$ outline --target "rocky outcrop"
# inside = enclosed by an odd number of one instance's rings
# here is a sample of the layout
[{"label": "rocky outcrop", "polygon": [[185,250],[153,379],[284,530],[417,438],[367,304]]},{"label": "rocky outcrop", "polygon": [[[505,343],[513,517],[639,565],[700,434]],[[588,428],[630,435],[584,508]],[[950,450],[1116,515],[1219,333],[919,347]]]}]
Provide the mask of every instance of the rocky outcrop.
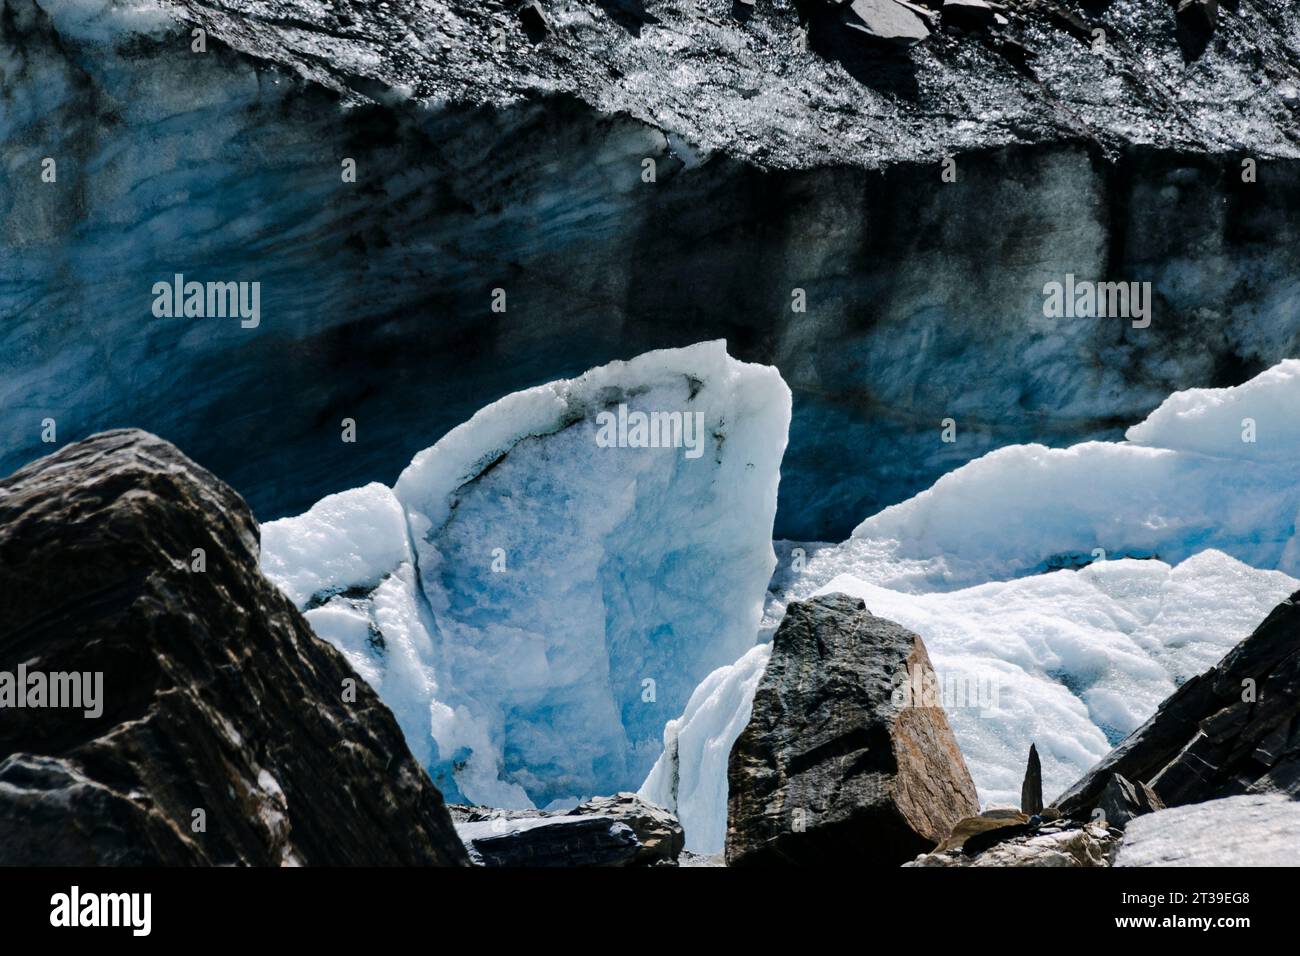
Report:
[{"label": "rocky outcrop", "polygon": [[1108,867],[1118,844],[1116,832],[1097,824],[1082,824],[1063,820],[1032,826],[1027,832],[1015,833],[974,854],[958,849],[942,849],[922,856],[904,865],[916,867]]},{"label": "rocky outcrop", "polygon": [[1145,782],[1135,785],[1119,774],[1112,774],[1101,794],[1092,815],[1094,820],[1108,826],[1123,829],[1134,817],[1164,809],[1164,804]]},{"label": "rocky outcrop", "polygon": [[756,692],[750,721],[732,747],[728,771],[729,792],[726,858],[729,865],[853,863],[857,865],[897,865],[940,843],[958,820],[979,812],[975,789],[942,709],[923,693],[933,682],[933,671],[921,638],[892,622],[872,616],[861,600],[833,594],[791,604],[774,638],[771,657]]},{"label": "rocky outcrop", "polygon": [[684,844],[684,832],[672,814],[629,793],[620,793],[614,796],[594,798],[569,811],[509,810],[451,805],[451,816],[474,864],[492,867],[633,866],[675,866]]},{"label": "rocky outcrop", "polygon": [[[315,637],[302,617],[258,569],[259,527],[239,495],[166,442],[139,431],[112,431],[66,447],[0,481],[0,784],[0,863],[49,865],[123,865],[464,864],[467,858],[437,790],[412,757],[391,714],[335,650]],[[36,699],[33,689],[58,673],[65,697]],[[28,688],[23,707],[4,693],[21,673]],[[70,708],[68,693],[80,684],[81,698]]]},{"label": "rocky outcrop", "polygon": [[1137,786],[1147,785],[1158,799],[1170,807],[1248,793],[1278,793],[1300,799],[1300,644],[1300,594],[1293,595],[1273,610],[1254,632],[1207,672],[1188,681],[1160,705],[1157,713],[1055,802],[1063,813],[1082,818],[1089,817],[1116,773]]}]

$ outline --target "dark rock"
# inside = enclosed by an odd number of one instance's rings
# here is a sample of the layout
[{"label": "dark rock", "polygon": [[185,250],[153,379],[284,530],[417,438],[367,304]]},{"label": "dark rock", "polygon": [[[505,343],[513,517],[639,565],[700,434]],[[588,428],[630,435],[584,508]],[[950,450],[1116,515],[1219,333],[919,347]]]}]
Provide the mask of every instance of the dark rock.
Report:
[{"label": "dark rock", "polygon": [[1176,24],[1175,35],[1185,61],[1190,62],[1200,58],[1212,39],[1217,26],[1218,0],[1178,0],[1176,10]]},{"label": "dark rock", "polygon": [[1118,774],[1112,774],[1098,801],[1097,810],[1101,811],[1100,823],[1120,829],[1125,828],[1130,820],[1142,812],[1138,790],[1130,781]]},{"label": "dark rock", "polygon": [[464,842],[473,863],[490,867],[618,867],[631,865],[641,849],[635,835],[627,824],[610,818],[542,815],[530,818],[457,824],[456,828]]},{"label": "dark rock", "polygon": [[642,800],[634,794],[625,792],[610,796],[593,798],[571,811],[573,815],[592,815],[612,817],[628,825],[636,836],[641,849],[633,860],[633,865],[661,865],[675,861],[683,850],[685,841],[684,831],[675,815],[664,809]]},{"label": "dark rock", "polygon": [[[334,648],[316,638],[299,612],[259,573],[259,527],[238,494],[162,440],[139,431],[112,431],[66,447],[0,481],[0,671],[102,673],[102,713],[87,718],[82,709],[6,709],[0,729],[0,861],[7,864],[96,865],[465,864],[466,857],[437,790],[410,754],[393,716]],[[202,549],[206,570],[194,570],[194,550]],[[345,681],[354,682],[355,702],[344,702]]]},{"label": "dark rock", "polygon": [[1055,802],[1057,807],[1070,816],[1086,818],[1099,803],[1113,773],[1138,783],[1138,804],[1154,807],[1159,801],[1171,807],[1246,793],[1282,793],[1300,799],[1300,653],[1300,608],[1297,593],[1275,608],[1256,630],[1207,672],[1187,682],[1161,704],[1156,714],[1118,746]]},{"label": "dark rock", "polygon": [[846,27],[873,39],[892,44],[910,45],[925,39],[931,34],[926,19],[915,7],[897,0],[855,0],[845,8],[843,20]]},{"label": "dark rock", "polygon": [[569,811],[509,810],[481,807],[451,806],[451,815],[473,862],[486,866],[558,867],[563,866],[652,866],[675,865],[684,845],[684,833],[674,815],[627,792],[611,797],[597,797]]},{"label": "dark rock", "polygon": [[1206,36],[1211,35],[1217,26],[1218,8],[1218,0],[1179,0],[1177,7],[1177,14],[1179,21],[1189,29],[1199,35]]},{"label": "dark rock", "polygon": [[597,797],[563,813],[543,810],[506,810],[475,806],[451,806],[451,815],[472,861],[481,866],[675,866],[686,838],[673,815],[629,792],[610,797]]},{"label": "dark rock", "polygon": [[524,5],[518,12],[521,24],[529,38],[534,43],[542,42],[551,32],[551,25],[549,19],[538,2],[531,2]]},{"label": "dark rock", "polygon": [[934,676],[922,639],[897,624],[871,615],[861,601],[838,593],[792,603],[774,637],[772,655],[755,695],[751,719],[730,754],[726,857],[729,865],[836,863],[897,865],[943,841],[957,821],[979,812],[975,790],[942,708],[913,702],[909,689]]},{"label": "dark rock", "polygon": [[996,16],[1003,7],[981,0],[944,0],[941,13],[944,26],[952,26],[971,31],[984,30],[994,25]]},{"label": "dark rock", "polygon": [[1031,743],[1025,776],[1022,783],[1021,800],[1021,812],[1030,815],[1039,814],[1043,809],[1041,762],[1035,745]]}]

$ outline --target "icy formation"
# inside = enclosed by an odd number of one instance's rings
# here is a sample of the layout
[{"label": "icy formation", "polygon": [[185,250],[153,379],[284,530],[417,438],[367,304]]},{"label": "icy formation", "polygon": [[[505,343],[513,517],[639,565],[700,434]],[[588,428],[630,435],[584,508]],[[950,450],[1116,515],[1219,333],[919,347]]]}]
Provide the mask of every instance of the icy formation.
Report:
[{"label": "icy formation", "polygon": [[728,787],[727,769],[731,747],[750,719],[754,694],[770,656],[771,643],[752,646],[737,662],[717,669],[702,681],[692,694],[682,715],[668,722],[664,731],[664,753],[659,757],[637,795],[674,812],[686,832],[688,845],[694,853],[720,853],[724,849]]},{"label": "icy formation", "polygon": [[[935,669],[948,718],[984,806],[1018,805],[1025,755],[1035,742],[1042,758],[1044,793],[1051,800],[1106,754],[1114,743],[1140,725],[1178,684],[1214,664],[1300,583],[1280,572],[1255,570],[1217,551],[1207,550],[1174,567],[1157,560],[1121,559],[950,592],[903,593],[841,574],[817,592],[840,592],[862,598],[870,610],[923,636]],[[696,852],[718,852],[726,826],[726,756],[749,716],[754,691],[767,657],[766,644],[759,644],[734,665],[711,674],[694,693],[685,713],[665,730],[665,752],[643,786],[641,796],[676,810],[686,829],[688,847]]]},{"label": "icy formation", "polygon": [[1136,818],[1128,825],[1114,865],[1122,867],[1168,866],[1224,867],[1247,866],[1300,866],[1300,803],[1279,795],[1243,795],[1172,808]]},{"label": "icy formation", "polygon": [[[1168,0],[1119,0],[1078,12],[1109,37],[1104,57],[1050,4],[1013,4],[1005,34],[1038,55],[1016,68],[991,37],[944,29],[905,56],[862,67],[798,45],[803,24],[790,0],[758,3],[742,21],[727,1],[651,3],[656,21],[633,35],[607,1],[544,3],[556,32],[534,45],[512,6],[490,0],[193,1],[168,6],[178,23],[144,0],[8,0],[0,52],[0,401],[0,473],[48,452],[40,423],[54,417],[61,442],[126,422],[168,437],[237,488],[263,520],[302,512],[327,493],[392,477],[416,453],[497,397],[634,354],[724,336],[737,359],[776,366],[795,394],[795,425],[782,471],[780,537],[842,541],[861,518],[911,496],[970,459],[1007,443],[1112,440],[1178,388],[1233,384],[1300,348],[1294,314],[1300,271],[1300,165],[1295,156],[1297,6],[1287,0],[1246,0],[1223,14],[1212,45],[1191,65],[1183,61]],[[1151,282],[1157,309],[1145,331],[1109,319],[1040,323],[1043,284],[1069,274]],[[179,272],[199,280],[261,281],[261,324],[151,316],[150,286]],[[1242,182],[1238,146],[1259,162],[1257,183]],[[955,153],[958,181],[939,182],[943,152]],[[342,417],[358,422],[357,444],[337,441]],[[208,53],[191,52],[194,26],[208,28]],[[941,421],[957,420],[957,442],[937,441]],[[509,292],[507,312],[488,309],[496,287]],[[57,159],[57,183],[41,181],[43,158]],[[807,292],[807,313],[790,309],[793,289]],[[340,179],[343,158],[356,161],[357,182]],[[658,181],[642,182],[644,160],[653,159]]]},{"label": "icy formation", "polygon": [[328,497],[300,517],[270,523],[265,527],[263,568],[305,611],[319,634],[340,647],[393,708],[412,746],[450,798],[503,806],[531,806],[636,787],[658,755],[664,722],[681,711],[699,680],[752,645],[774,559],[770,537],[790,406],[789,392],[775,370],[732,361],[719,341],[684,349],[656,352],[503,398],[417,456],[391,489],[375,484]]},{"label": "icy formation", "polygon": [[[1237,387],[1176,392],[1118,443],[1091,442],[1065,449],[1016,445],[993,452],[940,479],[934,487],[861,523],[850,540],[838,546],[781,543],[781,569],[772,582],[762,633],[771,634],[788,601],[834,590],[864,598],[871,611],[922,634],[935,664],[951,681],[950,720],[984,804],[1017,804],[1024,755],[1033,741],[1042,755],[1045,795],[1059,793],[1151,714],[1179,683],[1211,666],[1299,584],[1300,554],[1293,542],[1300,492],[1293,479],[1300,453],[1300,363],[1289,359]],[[665,800],[675,778],[677,812],[703,821],[686,831],[692,849],[711,846],[725,816],[725,784],[686,747],[673,767],[670,746],[644,791]],[[718,752],[728,750],[751,703],[740,666],[710,676],[692,710],[711,715],[706,723],[688,713],[666,731],[666,746],[681,725]],[[734,710],[702,706],[712,699],[734,702]]]},{"label": "icy formation", "polygon": [[1217,548],[1255,567],[1300,574],[1300,544],[1295,537],[1300,488],[1293,478],[1300,459],[1300,360],[1286,360],[1239,386],[1220,389],[1192,389],[1172,395],[1143,422],[1128,429],[1126,442],[1089,442],[1062,449],[1023,444],[998,449],[942,477],[933,487],[860,523],[849,540],[833,547],[787,545],[766,627],[774,626],[784,600],[810,593],[843,572],[901,591],[942,590],[1087,563],[1098,558],[1157,557],[1175,564],[1205,548]]}]

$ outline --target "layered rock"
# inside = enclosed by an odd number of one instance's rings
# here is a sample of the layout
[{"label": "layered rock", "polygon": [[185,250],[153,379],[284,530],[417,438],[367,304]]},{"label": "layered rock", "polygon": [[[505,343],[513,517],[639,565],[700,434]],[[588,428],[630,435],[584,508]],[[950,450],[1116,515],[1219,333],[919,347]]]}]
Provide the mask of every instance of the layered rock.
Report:
[{"label": "layered rock", "polygon": [[1148,787],[1169,807],[1243,794],[1278,793],[1300,799],[1300,652],[1300,607],[1300,591],[1278,605],[1250,635],[1207,672],[1189,680],[1163,703],[1154,715],[1057,800],[1055,805],[1064,813],[1085,818],[1098,805],[1114,774]]},{"label": "layered rock", "polygon": [[464,864],[467,858],[436,788],[408,751],[393,716],[338,652],[317,637],[294,607],[259,571],[259,527],[240,496],[169,444],[143,432],[114,430],[66,447],[0,481],[0,672],[9,677],[25,671],[30,690],[37,674],[93,675],[95,706],[61,707],[14,707],[0,684],[0,863],[47,865],[121,865]]},{"label": "layered rock", "polygon": [[553,812],[512,810],[452,805],[450,811],[473,862],[488,867],[653,866],[675,865],[684,845],[683,829],[672,814],[627,792],[608,797],[596,797],[568,811]]},{"label": "layered rock", "polygon": [[1123,829],[1134,817],[1164,809],[1164,804],[1146,783],[1133,784],[1121,775],[1113,773],[1100,795],[1092,816],[1095,820],[1111,827]]},{"label": "layered rock", "polygon": [[728,772],[729,793],[726,856],[728,865],[853,863],[857,865],[898,865],[942,841],[957,821],[978,811],[975,789],[942,710],[920,691],[933,685],[933,671],[921,638],[896,624],[871,615],[861,600],[833,593],[791,605],[774,638],[771,656],[753,699],[752,717],[732,748]]}]

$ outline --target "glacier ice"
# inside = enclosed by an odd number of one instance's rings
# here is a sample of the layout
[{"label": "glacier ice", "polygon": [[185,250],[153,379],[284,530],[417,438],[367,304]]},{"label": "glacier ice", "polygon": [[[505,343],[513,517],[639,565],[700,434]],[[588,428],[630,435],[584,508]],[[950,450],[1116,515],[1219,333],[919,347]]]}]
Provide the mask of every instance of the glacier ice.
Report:
[{"label": "glacier ice", "polygon": [[[266,524],[262,568],[306,614],[319,635],[337,645],[394,710],[409,742],[449,798],[507,807],[544,806],[586,795],[636,789],[657,757],[666,720],[682,711],[700,680],[753,645],[775,559],[771,539],[779,469],[790,417],[790,393],[774,369],[733,361],[720,341],[653,353],[504,397],[415,457],[391,490],[378,483],[327,497],[301,516]],[[706,441],[700,456],[689,447],[603,447],[597,440],[603,413],[621,408],[624,417],[657,412],[699,415]]]},{"label": "glacier ice", "polygon": [[847,541],[837,545],[785,545],[765,629],[779,620],[783,600],[810,594],[838,574],[846,573],[898,591],[944,590],[1087,563],[1098,557],[1157,557],[1174,564],[1206,548],[1219,549],[1250,565],[1300,575],[1300,545],[1296,538],[1300,484],[1293,479],[1300,455],[1300,360],[1286,360],[1239,386],[1220,389],[1192,389],[1170,395],[1145,421],[1130,428],[1124,442],[1088,442],[1057,450],[1034,444],[1005,446],[948,473],[928,489],[861,522]]},{"label": "glacier ice", "polygon": [[771,643],[754,644],[736,663],[718,668],[702,681],[692,694],[682,715],[668,722],[664,731],[664,753],[659,757],[637,795],[643,799],[674,811],[682,824],[690,850],[708,854],[722,852],[725,838],[727,791],[727,766],[732,746],[750,719],[754,695],[770,656]]},{"label": "glacier ice", "polygon": [[[1280,572],[1254,569],[1218,551],[1207,550],[1174,567],[1157,560],[1121,559],[1004,582],[993,582],[951,592],[903,593],[844,574],[825,584],[817,593],[841,592],[863,599],[872,613],[897,622],[923,636],[936,673],[946,712],[984,806],[1017,805],[1028,747],[1036,742],[1042,762],[1044,793],[1051,800],[1106,754],[1114,743],[1140,725],[1182,681],[1207,669],[1250,632],[1275,604],[1300,587],[1300,582]],[[727,791],[726,769],[730,748],[748,720],[770,644],[759,644],[733,665],[717,670],[701,683],[682,716],[665,728],[665,751],[642,787],[641,796],[677,812],[692,852],[720,852],[725,832]]]},{"label": "glacier ice", "polygon": [[[954,471],[927,490],[864,521],[840,546],[780,542],[781,566],[772,583],[761,634],[770,638],[789,601],[835,590],[861,597],[873,612],[921,633],[949,699],[948,715],[984,805],[1017,804],[1026,751],[1036,741],[1042,758],[1045,794],[1059,793],[1148,717],[1178,684],[1213,665],[1296,587],[1300,560],[1294,540],[1300,488],[1293,478],[1300,459],[1300,361],[1287,360],[1238,387],[1175,392],[1120,443],[1089,442],[1061,450],[1032,445],[1003,447]],[[643,786],[643,794],[698,822],[686,828],[688,848],[701,853],[719,851],[725,826],[726,755],[749,714],[754,686],[748,659],[709,675],[681,717],[665,730],[665,752]]]}]

